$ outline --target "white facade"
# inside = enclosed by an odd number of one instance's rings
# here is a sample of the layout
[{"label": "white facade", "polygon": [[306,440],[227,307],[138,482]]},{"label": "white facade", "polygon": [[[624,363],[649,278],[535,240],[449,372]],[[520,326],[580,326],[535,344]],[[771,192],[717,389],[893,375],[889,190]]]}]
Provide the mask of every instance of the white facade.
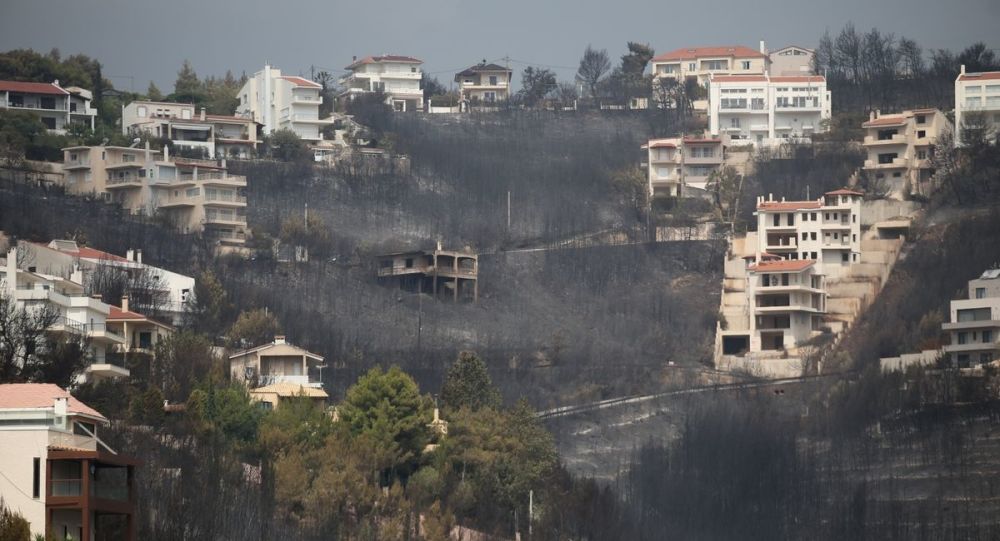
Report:
[{"label": "white facade", "polygon": [[878,111],[871,112],[869,120],[861,126],[865,129],[864,146],[868,154],[864,166],[865,174],[874,179],[885,181],[891,190],[891,194],[900,199],[908,195],[927,192],[925,185],[929,183],[933,172],[931,160],[938,138],[945,133],[953,131],[952,125],[941,111],[934,109],[920,109],[896,114],[880,115]]},{"label": "white facade", "polygon": [[286,342],[284,336],[276,336],[272,343],[242,351],[229,357],[231,378],[235,381],[248,382],[255,379],[261,386],[284,383],[315,387],[322,387],[322,382],[311,375],[325,358]]},{"label": "white facade", "polygon": [[765,75],[711,76],[709,82],[709,130],[714,138],[726,133],[733,145],[752,144],[756,146],[776,146],[786,142],[808,141],[814,133],[828,132],[831,115],[831,95],[827,89],[825,76],[773,76]]},{"label": "white facade", "polygon": [[683,195],[685,186],[701,189],[706,189],[709,175],[723,167],[725,159],[725,147],[721,139],[685,138],[652,139],[642,147],[647,153],[648,184],[650,196],[678,197]]},{"label": "white facade", "polygon": [[759,51],[743,46],[726,46],[683,48],[658,55],[651,59],[651,73],[655,81],[663,79],[671,79],[683,82],[686,78],[696,78],[700,84],[705,85],[713,75],[737,75],[764,74],[768,72],[770,62],[764,43],[761,42]]},{"label": "white facade", "polygon": [[512,69],[494,64],[488,64],[484,62],[457,73],[454,79],[458,86],[460,97],[466,110],[473,104],[486,106],[510,99],[510,93]]},{"label": "white facade", "polygon": [[252,120],[240,117],[220,115],[208,115],[203,107],[199,112],[193,104],[145,101],[135,101],[122,107],[122,134],[127,135],[135,135],[143,133],[156,137],[168,139],[176,146],[201,151],[205,157],[216,158],[249,158],[253,156],[258,144],[256,123]]},{"label": "white facade", "polygon": [[301,77],[293,76],[283,76],[279,69],[266,65],[264,69],[254,74],[241,89],[238,94],[239,104],[236,112],[237,116],[250,119],[262,125],[265,134],[270,134],[278,130],[287,129],[296,133],[300,138],[309,143],[316,144],[323,140],[322,128],[335,122],[332,118],[320,118],[319,109],[323,99],[320,93],[323,88],[320,84]]},{"label": "white facade", "polygon": [[851,265],[860,262],[861,244],[861,213],[862,193],[850,190],[835,190],[814,201],[773,201],[758,197],[756,216],[758,221],[756,252],[760,261],[760,254],[772,254],[788,260],[812,260],[816,262],[818,272],[833,280],[843,274]]},{"label": "white facade", "polygon": [[420,85],[422,75],[421,66],[423,61],[412,57],[396,55],[383,55],[379,56],[369,56],[355,60],[344,69],[351,73],[340,80],[340,85],[345,89],[337,98],[343,100],[349,100],[361,94],[383,91],[386,95],[386,103],[392,106],[395,111],[416,111],[423,110],[423,92]]},{"label": "white facade", "polygon": [[92,92],[76,87],[62,88],[57,80],[52,83],[39,83],[8,81],[0,81],[0,109],[28,111],[36,114],[51,133],[64,134],[71,123],[81,123],[93,131],[97,110],[91,106]]},{"label": "white facade", "polygon": [[945,354],[949,356],[953,366],[964,367],[985,364],[1000,360],[1000,269],[991,269],[983,273],[980,278],[969,281],[968,289],[968,299],[954,300],[950,302],[950,322],[942,324],[942,329],[950,334],[950,344],[943,347]]},{"label": "white facade", "polygon": [[969,127],[980,127],[985,128],[987,137],[994,140],[1000,135],[1000,71],[976,73],[967,73],[963,64],[960,73],[955,82],[955,144],[962,145],[963,130]]},{"label": "white facade", "polygon": [[807,75],[813,74],[813,61],[815,54],[815,50],[802,47],[794,46],[787,46],[768,53],[770,61],[769,72],[771,76],[784,76]]},{"label": "white facade", "polygon": [[749,352],[792,350],[820,332],[826,305],[825,277],[814,260],[787,260],[762,258],[748,266],[746,294],[752,313],[749,323]]}]

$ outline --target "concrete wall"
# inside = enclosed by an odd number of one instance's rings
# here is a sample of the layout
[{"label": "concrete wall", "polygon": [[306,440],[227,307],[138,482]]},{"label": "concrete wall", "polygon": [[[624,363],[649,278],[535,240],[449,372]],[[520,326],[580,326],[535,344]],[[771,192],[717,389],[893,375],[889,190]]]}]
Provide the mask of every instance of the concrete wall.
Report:
[{"label": "concrete wall", "polygon": [[[8,508],[21,514],[29,521],[33,535],[38,534],[45,535],[45,499],[47,446],[49,442],[47,429],[12,429],[0,430],[0,485],[0,494]],[[40,482],[40,495],[38,499],[33,498],[33,461],[36,457],[41,459]]]}]

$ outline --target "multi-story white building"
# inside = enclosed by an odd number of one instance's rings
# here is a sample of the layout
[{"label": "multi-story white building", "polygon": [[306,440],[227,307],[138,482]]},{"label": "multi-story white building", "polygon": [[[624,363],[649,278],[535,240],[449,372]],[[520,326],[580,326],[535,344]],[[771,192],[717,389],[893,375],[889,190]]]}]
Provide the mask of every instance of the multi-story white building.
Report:
[{"label": "multi-story white building", "polygon": [[461,101],[466,109],[473,104],[486,106],[508,100],[510,96],[510,90],[512,75],[512,69],[494,64],[484,62],[466,69],[456,74],[454,79],[458,86]]},{"label": "multi-story white building", "polygon": [[142,250],[128,250],[125,257],[88,247],[78,246],[75,241],[57,239],[45,244],[25,242],[20,243],[25,247],[25,260],[20,263],[22,270],[32,269],[36,272],[60,277],[68,280],[73,279],[87,287],[91,286],[94,274],[104,268],[113,271],[123,271],[129,274],[148,273],[148,279],[138,279],[156,290],[148,292],[152,299],[162,310],[165,319],[169,319],[174,325],[180,325],[193,306],[195,278],[144,263],[142,259]]},{"label": "multi-story white building", "polygon": [[865,129],[864,146],[868,155],[864,163],[864,173],[875,180],[885,180],[895,197],[925,192],[933,172],[931,160],[938,137],[953,130],[951,123],[942,112],[936,109],[920,109],[896,114],[881,115],[878,111],[871,112],[869,120],[861,126]]},{"label": "multi-story white building", "polygon": [[983,130],[986,137],[995,140],[1000,136],[1000,71],[972,73],[967,71],[963,64],[955,83],[955,111],[954,115],[956,132],[955,139],[956,145],[962,145],[963,132],[967,129],[976,129]]},{"label": "multi-story white building", "polygon": [[784,76],[807,75],[813,74],[814,70],[813,61],[816,52],[812,49],[790,45],[768,53],[770,61],[769,72],[770,76]]},{"label": "multi-story white building", "polygon": [[93,131],[97,110],[91,106],[92,92],[76,87],[62,88],[57,80],[52,83],[42,83],[7,81],[0,81],[0,109],[23,110],[37,114],[41,121],[50,132],[64,134],[71,123],[81,123]]},{"label": "multi-story white building", "polygon": [[950,344],[943,347],[944,352],[950,359],[953,366],[964,367],[986,364],[1000,359],[1000,269],[991,269],[984,272],[978,279],[970,280],[968,284],[968,299],[954,300],[950,302],[950,322],[942,324],[942,330],[950,333]]},{"label": "multi-story white building", "polygon": [[101,195],[136,214],[151,216],[155,214],[163,216],[180,231],[186,233],[202,232],[223,245],[241,246],[245,243],[247,230],[245,189],[246,177],[228,174],[224,159],[219,162],[203,160],[170,159],[168,147],[164,147],[163,152],[151,150],[147,144],[145,148],[115,147],[111,146],[71,147],[64,149],[64,185],[69,193]]},{"label": "multi-story white building", "polygon": [[814,133],[828,132],[831,115],[831,96],[824,76],[770,76],[766,73],[762,75],[711,75],[709,82],[709,131],[714,136],[727,135],[733,144],[751,143],[757,146],[775,146],[785,142],[808,141]]},{"label": "multi-story white building", "polygon": [[116,539],[135,541],[136,534],[134,469],[138,461],[117,453],[98,438],[100,428],[108,424],[107,418],[54,384],[31,383],[27,384],[0,384],[0,489],[5,505],[28,520],[32,536],[49,539]]},{"label": "multi-story white building", "polygon": [[818,272],[832,279],[842,275],[852,264],[860,262],[861,242],[861,207],[863,194],[852,190],[842,189],[829,192],[819,199],[812,201],[779,201],[758,197],[756,214],[758,221],[756,252],[760,261],[760,254],[771,254],[787,260],[814,260],[817,264]]},{"label": "multi-story white building", "polygon": [[712,75],[728,75],[732,74],[745,75],[757,74],[762,75],[768,72],[770,60],[764,49],[764,45],[761,41],[761,51],[742,46],[725,46],[684,48],[675,50],[655,56],[651,59],[651,72],[654,80],[671,79],[681,82],[688,78],[696,78],[700,84],[706,85]]},{"label": "multi-story white building", "polygon": [[200,151],[207,158],[239,158],[244,159],[254,156],[260,142],[257,136],[258,126],[252,119],[233,116],[207,114],[203,107],[197,114],[194,104],[145,101],[135,101],[122,107],[122,132],[126,135],[136,135],[142,133],[170,140],[175,146]]},{"label": "multi-story white building", "polygon": [[722,139],[683,137],[654,139],[641,147],[647,151],[647,159],[649,194],[653,197],[678,197],[683,195],[685,186],[706,190],[709,175],[723,167],[725,159],[725,146]]},{"label": "multi-story white building", "polygon": [[423,110],[423,92],[420,85],[422,75],[421,66],[423,61],[409,56],[391,55],[369,56],[359,59],[355,57],[351,64],[344,68],[351,74],[341,79],[340,84],[344,89],[337,98],[341,100],[349,100],[361,94],[383,91],[386,96],[386,103],[392,106],[395,111],[416,111]]},{"label": "multi-story white building", "polygon": [[319,110],[323,99],[321,95],[322,85],[302,77],[282,75],[279,69],[266,65],[264,69],[255,73],[253,77],[249,78],[238,94],[239,104],[235,115],[251,120],[262,125],[265,134],[270,134],[278,130],[285,129],[291,130],[308,143],[315,145],[323,141],[322,129],[334,122],[333,118],[320,118]]},{"label": "multi-story white building", "polygon": [[749,322],[747,350],[753,352],[781,350],[791,350],[819,333],[826,310],[825,277],[814,259],[787,260],[771,255],[762,254],[758,260],[748,265],[746,292],[748,303],[752,313]]}]

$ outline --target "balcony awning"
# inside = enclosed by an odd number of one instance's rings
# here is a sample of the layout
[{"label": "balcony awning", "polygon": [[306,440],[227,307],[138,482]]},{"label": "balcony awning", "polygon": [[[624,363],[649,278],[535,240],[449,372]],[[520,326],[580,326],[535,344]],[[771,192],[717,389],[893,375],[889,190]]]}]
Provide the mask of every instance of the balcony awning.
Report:
[{"label": "balcony awning", "polygon": [[210,131],[212,126],[205,125],[183,124],[174,123],[172,127],[175,130],[180,129],[192,131]]}]

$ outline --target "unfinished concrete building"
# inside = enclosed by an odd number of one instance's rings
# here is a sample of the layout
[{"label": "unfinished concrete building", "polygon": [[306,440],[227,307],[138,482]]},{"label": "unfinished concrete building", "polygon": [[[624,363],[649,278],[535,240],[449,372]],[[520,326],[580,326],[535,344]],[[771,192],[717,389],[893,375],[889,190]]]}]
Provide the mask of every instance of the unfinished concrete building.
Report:
[{"label": "unfinished concrete building", "polygon": [[380,256],[378,263],[378,277],[381,282],[396,282],[401,290],[417,293],[430,293],[436,298],[440,295],[450,295],[453,301],[468,300],[478,303],[478,255],[466,252],[443,250],[439,243],[435,250],[400,252]]}]

